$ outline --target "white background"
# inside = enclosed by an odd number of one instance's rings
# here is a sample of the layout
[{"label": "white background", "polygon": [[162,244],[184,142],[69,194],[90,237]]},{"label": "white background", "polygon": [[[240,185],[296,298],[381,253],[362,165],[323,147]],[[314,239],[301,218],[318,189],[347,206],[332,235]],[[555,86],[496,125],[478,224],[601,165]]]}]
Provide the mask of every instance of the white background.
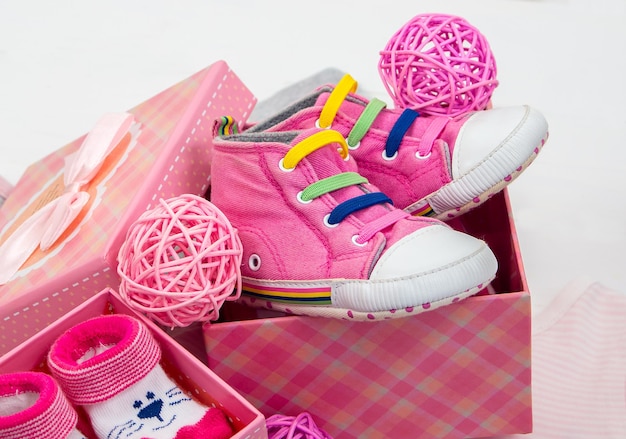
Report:
[{"label": "white background", "polygon": [[367,92],[391,103],[377,72],[379,53],[393,33],[418,13],[440,12],[462,16],[479,29],[489,41],[496,59],[500,84],[493,95],[494,105],[530,104],[544,113],[550,125],[550,138],[535,163],[509,187],[525,267],[535,307],[540,306],[573,279],[584,276],[626,293],[626,82],[626,0],[557,0],[359,1],[319,0],[315,2],[273,1],[77,1],[65,0],[46,1],[0,0],[0,174],[15,184],[28,165],[87,132],[103,112],[126,110],[217,60],[224,59],[260,100],[325,68],[332,67],[351,73]]}]

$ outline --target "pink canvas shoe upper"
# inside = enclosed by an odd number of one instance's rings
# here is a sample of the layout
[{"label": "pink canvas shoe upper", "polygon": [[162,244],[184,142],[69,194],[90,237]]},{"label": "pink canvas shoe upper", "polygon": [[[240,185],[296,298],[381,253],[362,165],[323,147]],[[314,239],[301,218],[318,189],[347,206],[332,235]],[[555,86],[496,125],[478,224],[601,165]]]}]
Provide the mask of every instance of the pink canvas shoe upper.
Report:
[{"label": "pink canvas shoe upper", "polygon": [[426,308],[458,298],[494,278],[497,262],[484,242],[456,231],[434,219],[414,217],[392,206],[390,199],[360,175],[354,159],[349,155],[343,136],[337,131],[314,129],[299,132],[247,133],[215,138],[212,168],[211,201],[224,212],[240,235],[244,251],[243,262],[244,292],[287,303],[284,308],[294,312],[310,311],[306,305],[338,308],[351,314],[388,312],[427,304]]},{"label": "pink canvas shoe upper", "polygon": [[344,135],[362,174],[389,196],[397,207],[414,214],[430,214],[442,219],[455,216],[484,201],[492,194],[502,189],[532,161],[547,136],[547,123],[541,114],[526,106],[500,108],[471,113],[455,119],[432,116],[421,117],[416,111],[387,109],[382,101],[375,99],[369,100],[354,93],[356,82],[347,74],[336,87],[330,85],[322,87],[275,116],[252,127],[250,131],[289,131],[314,127],[331,128]]}]

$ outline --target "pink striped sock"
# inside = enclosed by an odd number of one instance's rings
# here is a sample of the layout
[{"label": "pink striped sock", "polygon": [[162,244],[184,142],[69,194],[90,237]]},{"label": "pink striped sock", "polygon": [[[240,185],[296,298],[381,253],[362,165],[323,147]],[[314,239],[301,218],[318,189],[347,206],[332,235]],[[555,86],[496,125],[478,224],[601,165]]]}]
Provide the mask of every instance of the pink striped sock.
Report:
[{"label": "pink striped sock", "polygon": [[70,400],[76,404],[84,407],[99,438],[136,438],[173,439],[182,431],[197,428],[203,429],[200,437],[209,439],[228,438],[233,434],[231,427],[222,411],[216,408],[208,408],[194,400],[180,389],[174,381],[166,375],[160,364],[161,352],[160,347],[146,326],[136,319],[126,315],[108,315],[94,318],[77,325],[58,338],[52,346],[48,356],[49,367]]},{"label": "pink striped sock", "polygon": [[78,417],[75,411],[68,402],[52,377],[41,372],[19,372],[0,375],[0,437],[7,439],[43,438],[86,439],[76,428]]}]

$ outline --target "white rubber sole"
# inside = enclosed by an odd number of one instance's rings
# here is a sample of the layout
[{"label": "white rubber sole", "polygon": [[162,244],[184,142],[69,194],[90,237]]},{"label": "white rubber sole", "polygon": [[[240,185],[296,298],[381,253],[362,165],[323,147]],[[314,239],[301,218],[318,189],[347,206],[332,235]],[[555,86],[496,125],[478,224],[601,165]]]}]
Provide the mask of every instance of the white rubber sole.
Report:
[{"label": "white rubber sole", "polygon": [[477,293],[486,287],[494,279],[497,269],[497,260],[486,244],[482,248],[461,261],[429,272],[394,279],[364,280],[337,279],[308,281],[268,281],[244,277],[242,295],[239,300],[246,305],[280,311],[290,314],[360,321],[374,321],[406,317],[428,311],[457,302]]},{"label": "white rubber sole", "polygon": [[293,305],[261,299],[243,294],[238,301],[252,307],[268,309],[283,312],[287,314],[300,315],[338,319],[352,321],[365,321],[369,322],[408,317],[456,303],[464,299],[476,294],[488,286],[493,279],[493,277],[483,283],[448,298],[437,301],[425,303],[419,306],[409,307],[397,310],[377,311],[368,312],[324,306]]},{"label": "white rubber sole", "polygon": [[404,210],[413,214],[424,210],[426,202],[433,211],[428,216],[445,221],[460,215],[480,205],[514,181],[535,159],[545,143],[548,137],[547,125],[544,118],[537,113],[535,117],[529,117],[527,123],[523,124],[503,142],[501,146],[495,150],[481,162],[463,176],[454,180],[430,195],[409,206]]}]

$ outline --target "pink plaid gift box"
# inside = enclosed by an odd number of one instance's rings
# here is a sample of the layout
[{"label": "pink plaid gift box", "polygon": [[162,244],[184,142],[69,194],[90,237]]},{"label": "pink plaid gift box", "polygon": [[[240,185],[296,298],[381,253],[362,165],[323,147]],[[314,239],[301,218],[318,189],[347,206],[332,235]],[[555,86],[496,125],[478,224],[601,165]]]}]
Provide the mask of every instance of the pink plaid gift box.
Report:
[{"label": "pink plaid gift box", "polygon": [[[205,405],[217,407],[224,411],[236,432],[232,439],[267,439],[267,432],[264,416],[246,400],[200,361],[184,349],[167,334],[152,322],[132,310],[123,303],[114,290],[106,288],[84,302],[74,310],[70,312],[27,341],[17,346],[0,358],[0,373],[9,373],[23,371],[36,371],[49,373],[46,358],[47,351],[55,340],[68,329],[86,320],[100,315],[113,313],[130,315],[142,321],[154,335],[161,348],[163,355],[161,364],[168,374],[183,389],[193,394],[195,398]],[[79,407],[75,407],[79,415],[79,428],[86,433],[90,431],[87,414]]]},{"label": "pink plaid gift box", "polygon": [[319,426],[336,438],[449,438],[486,437],[498,434],[531,432],[531,396],[530,301],[506,189],[478,208],[460,217],[453,225],[487,241],[499,259],[499,272],[490,289],[460,302],[411,317],[377,322],[353,322],[339,320],[263,313],[235,304],[227,304],[222,311],[224,321],[203,326],[209,367],[243,395],[267,416],[277,413],[293,415],[306,411],[312,414]]},{"label": "pink plaid gift box", "polygon": [[[0,355],[44,328],[53,321],[105,287],[119,285],[116,256],[130,224],[143,212],[156,206],[161,198],[166,199],[186,193],[204,195],[209,186],[213,122],[227,113],[245,122],[257,100],[224,61],[219,61],[135,107],[129,111],[134,120],[128,132],[130,139],[124,138],[103,160],[99,169],[81,189],[90,199],[66,230],[47,250],[36,249],[0,289]],[[84,136],[30,165],[0,210],[0,246],[12,237],[18,227],[48,204],[66,194],[68,190],[64,177],[68,172],[65,159],[82,150]]]}]

